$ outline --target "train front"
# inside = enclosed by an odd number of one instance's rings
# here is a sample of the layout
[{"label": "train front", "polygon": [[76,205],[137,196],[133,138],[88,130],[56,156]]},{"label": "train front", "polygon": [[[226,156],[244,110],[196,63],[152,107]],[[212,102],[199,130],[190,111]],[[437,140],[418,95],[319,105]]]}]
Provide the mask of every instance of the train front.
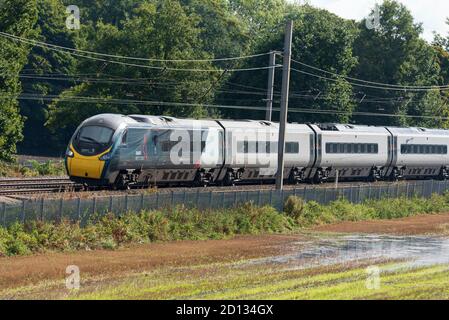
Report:
[{"label": "train front", "polygon": [[70,141],[69,145],[66,152],[66,168],[71,180],[89,185],[104,185],[108,183],[105,178],[106,172],[113,155],[114,150],[114,137],[123,122],[123,115],[104,114],[95,116],[84,121],[78,128]]}]

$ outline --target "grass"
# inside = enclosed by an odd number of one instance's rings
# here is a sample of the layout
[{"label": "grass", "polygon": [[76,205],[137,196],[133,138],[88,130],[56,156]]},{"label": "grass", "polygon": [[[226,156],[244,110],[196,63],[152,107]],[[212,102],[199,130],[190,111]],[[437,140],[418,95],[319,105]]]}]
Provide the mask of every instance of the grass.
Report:
[{"label": "grass", "polygon": [[337,300],[360,299],[449,299],[449,267],[442,265],[415,269],[389,263],[378,266],[381,270],[379,289],[369,289],[366,284],[367,280],[366,266],[350,268],[339,266],[324,268],[301,270],[294,270],[286,268],[261,266],[240,266],[231,264],[220,265],[202,266],[191,269],[161,270],[147,274],[129,277],[108,285],[101,285],[95,284],[82,288],[80,292],[70,295],[71,299],[211,299],[215,300],[228,299],[286,299]]},{"label": "grass", "polygon": [[286,200],[284,212],[279,212],[270,206],[258,207],[248,204],[235,208],[210,211],[203,211],[181,207],[156,211],[144,211],[137,214],[131,212],[118,217],[111,213],[104,216],[93,216],[87,226],[82,227],[77,223],[66,221],[59,223],[27,222],[26,224],[16,223],[7,228],[0,227],[0,256],[24,255],[38,252],[53,251],[67,251],[93,249],[114,249],[124,245],[135,243],[146,243],[158,241],[189,240],[221,239],[243,234],[280,233],[288,233],[310,227],[345,221],[355,221],[409,217],[419,214],[449,212],[449,194],[433,195],[430,199],[418,198],[407,199],[405,198],[368,201],[361,204],[353,204],[345,200],[338,200],[324,206],[312,201],[305,203],[298,197],[290,197]]}]

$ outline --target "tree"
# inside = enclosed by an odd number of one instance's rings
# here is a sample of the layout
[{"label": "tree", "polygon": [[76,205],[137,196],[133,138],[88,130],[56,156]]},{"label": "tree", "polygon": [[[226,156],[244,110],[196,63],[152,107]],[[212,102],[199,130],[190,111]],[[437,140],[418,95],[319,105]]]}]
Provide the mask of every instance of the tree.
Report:
[{"label": "tree", "polygon": [[[59,95],[62,91],[71,87],[74,82],[70,76],[75,71],[75,60],[70,54],[43,48],[39,46],[34,46],[28,56],[28,62],[24,69],[21,79],[23,90],[26,94],[47,95]],[[21,114],[25,119],[24,134],[25,138],[23,142],[18,145],[19,151],[30,153],[41,153],[48,154],[57,152],[60,144],[53,136],[45,125],[48,115],[47,105],[49,101],[42,100],[24,100],[20,101],[20,108]],[[39,33],[37,40],[51,43],[67,47],[74,47],[74,40],[76,31],[70,31],[65,25],[65,17],[66,11],[65,7],[60,0],[37,0],[38,17],[37,24],[37,30]],[[42,141],[50,142],[42,146]]]},{"label": "tree", "polygon": [[[414,22],[413,17],[408,9],[403,5],[395,1],[387,0],[380,6],[380,26],[376,29],[367,29],[364,20],[359,24],[360,34],[355,43],[354,51],[360,62],[352,76],[370,81],[405,86],[430,86],[438,84],[440,69],[435,51],[420,37],[422,26]],[[441,107],[441,101],[438,96],[429,92],[412,92],[404,90],[382,90],[358,86],[371,101],[377,100],[377,103],[365,103],[359,106],[359,111],[378,112],[400,116],[387,118],[381,117],[364,117],[358,119],[364,123],[386,125],[435,125],[435,122],[417,118],[406,118],[407,115],[421,116],[438,114]]]},{"label": "tree", "polygon": [[[98,74],[103,81],[87,81],[64,92],[62,98],[51,106],[48,124],[54,131],[61,134],[61,140],[67,140],[79,123],[87,117],[103,112],[175,115],[181,117],[204,117],[208,111],[200,106],[212,100],[209,90],[219,77],[219,72],[201,72],[179,71],[170,69],[193,69],[212,70],[216,68],[209,62],[150,62],[115,59],[115,61],[145,65],[160,68],[156,69],[100,62],[81,58],[79,62],[80,73]],[[169,60],[190,59],[206,59],[212,56],[205,52],[201,38],[200,19],[195,13],[190,13],[176,0],[161,0],[143,3],[133,11],[128,18],[120,23],[121,27],[100,22],[95,25],[95,32],[89,32],[89,41],[82,42],[83,48],[91,51],[112,53],[117,55]],[[162,101],[168,103],[188,103],[192,106],[168,105],[147,105],[141,101]]]},{"label": "tree", "polygon": [[85,27],[88,25],[94,26],[98,23],[101,22],[119,27],[129,17],[132,10],[141,5],[146,0],[78,0],[75,2],[72,0],[61,0],[65,6],[76,4],[80,9],[80,17],[81,25]]},{"label": "tree", "polygon": [[[21,87],[19,79],[19,74],[26,62],[31,47],[0,36],[0,94],[2,101],[0,105],[0,159],[9,161],[13,159],[13,155],[16,150],[16,145],[23,137],[22,132],[23,120],[19,113],[18,103],[17,99],[21,92]],[[2,0],[0,3],[0,31],[22,37],[31,38],[37,35],[34,28],[37,18],[37,14],[36,1],[24,0]]]},{"label": "tree", "polygon": [[[289,13],[284,19],[293,19],[294,23],[292,50],[292,55],[295,60],[343,75],[348,75],[355,66],[357,62],[352,53],[352,46],[358,31],[353,22],[342,19],[326,11],[307,6],[290,6]],[[297,109],[310,109],[314,112],[322,110],[335,110],[341,113],[322,115],[317,113],[303,113],[289,112],[289,120],[298,122],[319,121],[347,121],[354,106],[352,98],[352,88],[344,78],[336,78],[331,81],[297,72],[292,69],[290,92],[290,110]],[[259,71],[251,73],[237,74],[230,81],[242,88],[247,87],[249,92],[233,95],[233,104],[265,107],[265,91],[267,80],[267,71]],[[275,36],[273,40],[259,46],[257,51],[264,52],[283,49],[284,35],[284,23],[276,26]],[[263,119],[266,111],[254,112],[243,112],[239,110],[226,113],[229,117]],[[251,61],[251,66],[263,66],[268,64],[267,56]],[[280,91],[282,74],[280,68],[276,71],[276,88]],[[317,73],[312,69],[293,63],[294,69],[312,73]],[[218,102],[227,101],[228,95],[224,94],[219,97]],[[280,96],[278,91],[275,97],[275,106],[279,105]],[[250,88],[259,88],[258,92]],[[277,63],[282,62],[279,56]],[[326,76],[318,72],[320,76]],[[274,119],[278,116],[276,112]]]}]

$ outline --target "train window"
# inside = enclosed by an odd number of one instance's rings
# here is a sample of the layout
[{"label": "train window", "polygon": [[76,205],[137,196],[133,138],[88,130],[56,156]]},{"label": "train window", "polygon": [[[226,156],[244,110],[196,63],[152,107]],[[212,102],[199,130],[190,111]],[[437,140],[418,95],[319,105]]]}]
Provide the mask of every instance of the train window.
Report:
[{"label": "train window", "polygon": [[263,153],[267,154],[275,152],[277,145],[277,144],[273,142],[259,141],[241,141],[237,142],[237,153],[253,154],[256,153]]},{"label": "train window", "polygon": [[[197,152],[198,144],[193,141],[191,141],[190,145],[190,149],[191,151],[189,152]],[[206,141],[202,140],[201,143],[201,153],[203,153],[206,147]]]},{"label": "train window", "polygon": [[345,153],[354,154],[377,154],[378,152],[378,144],[366,144],[360,143],[362,144],[346,143],[327,143],[326,146],[326,153],[333,154],[341,154]]},{"label": "train window", "polygon": [[401,154],[447,154],[448,152],[447,145],[416,145],[404,144],[402,145],[401,146]]},{"label": "train window", "polygon": [[112,137],[115,131],[110,128],[105,127],[101,126],[86,126],[81,128],[75,139],[74,144],[75,149],[81,154],[86,156],[90,156],[94,155],[99,154],[107,150],[111,143]]},{"label": "train window", "polygon": [[367,144],[362,144],[360,147],[360,153],[364,153],[362,154],[369,153],[367,152],[368,146]]},{"label": "train window", "polygon": [[243,141],[238,141],[237,144],[237,153],[245,153],[245,144],[246,140],[245,142]]},{"label": "train window", "polygon": [[107,144],[109,143],[111,139],[113,134],[113,130],[109,128],[97,126],[87,126],[83,128],[82,128],[80,132],[79,139],[81,141],[85,140],[84,141],[96,143],[101,144]]},{"label": "train window", "polygon": [[354,152],[353,149],[353,144],[347,144],[347,153],[353,153]]},{"label": "train window", "polygon": [[163,141],[161,144],[161,151],[164,152],[170,152],[174,146],[178,144],[180,142],[178,141]]},{"label": "train window", "polygon": [[127,139],[128,131],[126,130],[123,134],[121,142],[122,145],[126,145],[127,141]]},{"label": "train window", "polygon": [[289,154],[298,154],[299,152],[299,143],[297,142],[287,142],[285,148],[285,152]]}]

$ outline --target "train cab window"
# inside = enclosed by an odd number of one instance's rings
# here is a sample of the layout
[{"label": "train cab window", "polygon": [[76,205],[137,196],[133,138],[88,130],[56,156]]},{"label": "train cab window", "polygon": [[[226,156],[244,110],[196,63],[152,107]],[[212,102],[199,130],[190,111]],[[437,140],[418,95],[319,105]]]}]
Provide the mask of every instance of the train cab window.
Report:
[{"label": "train cab window", "polygon": [[81,154],[87,156],[91,156],[101,154],[109,148],[114,132],[111,128],[100,126],[85,126],[80,129],[74,140],[74,146],[77,151]]}]

